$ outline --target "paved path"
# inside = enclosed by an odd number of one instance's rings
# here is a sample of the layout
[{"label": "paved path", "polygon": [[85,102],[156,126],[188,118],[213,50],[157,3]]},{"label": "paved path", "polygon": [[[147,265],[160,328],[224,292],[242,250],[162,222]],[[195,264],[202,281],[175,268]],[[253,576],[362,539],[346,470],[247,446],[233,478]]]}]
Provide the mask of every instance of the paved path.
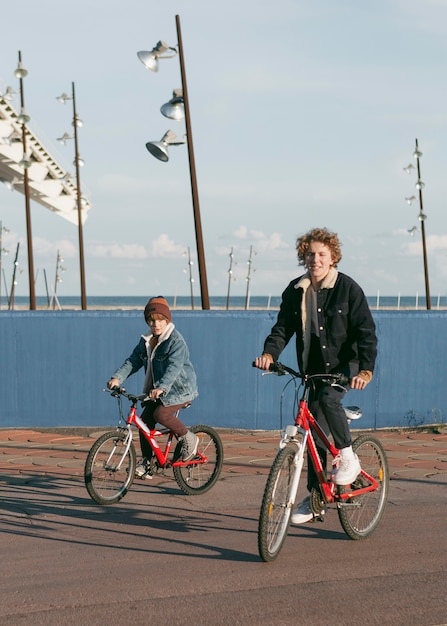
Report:
[{"label": "paved path", "polygon": [[102,431],[81,429],[36,430],[0,430],[0,626],[92,626],[132,624],[138,626],[191,622],[197,626],[260,626],[438,626],[447,624],[447,544],[445,536],[447,513],[447,432],[377,432],[388,454],[392,479],[387,507],[378,530],[366,541],[351,541],[342,530],[335,509],[328,509],[324,522],[291,527],[280,557],[272,563],[262,563],[257,550],[259,508],[267,474],[277,448],[278,433],[220,431],[226,452],[223,474],[211,491],[193,498],[181,493],[170,473],[150,481],[136,481],[124,500],[111,507],[98,506],[88,497],[82,477],[86,453]]},{"label": "paved path", "polygon": [[[103,431],[90,429],[57,429],[53,430],[21,429],[0,429],[0,481],[2,473],[13,474],[27,474],[31,473],[82,476],[86,454],[95,440]],[[438,432],[416,431],[377,431],[373,434],[382,441],[388,456],[391,478],[422,478],[440,474],[447,478],[447,428],[440,428]],[[278,432],[268,431],[231,431],[219,430],[224,445],[225,457],[223,471],[232,474],[267,474],[276,452],[279,438]]]}]

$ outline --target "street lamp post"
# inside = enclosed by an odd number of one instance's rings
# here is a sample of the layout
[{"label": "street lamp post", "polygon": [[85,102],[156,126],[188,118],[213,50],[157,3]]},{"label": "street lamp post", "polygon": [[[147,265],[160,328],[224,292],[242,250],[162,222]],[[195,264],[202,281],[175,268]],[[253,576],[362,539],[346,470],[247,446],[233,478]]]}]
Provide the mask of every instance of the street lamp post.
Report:
[{"label": "street lamp post", "polygon": [[79,256],[80,268],[81,302],[81,306],[82,310],[87,310],[87,305],[85,271],[82,213],[82,199],[80,177],[80,166],[84,164],[79,154],[78,143],[78,128],[83,124],[77,114],[75,92],[75,83],[72,81],[72,96],[70,97],[64,93],[56,99],[60,102],[65,104],[67,100],[71,99],[73,103],[73,137],[64,134],[62,139],[65,140],[70,138],[74,139],[75,155],[75,160],[74,162],[76,174],[77,207],[78,225]]},{"label": "street lamp post", "polygon": [[20,88],[21,113],[18,117],[18,121],[22,124],[22,132],[23,158],[21,162],[24,172],[23,178],[24,182],[24,188],[26,215],[27,240],[28,252],[28,265],[30,310],[36,310],[36,297],[35,292],[34,269],[31,219],[28,169],[30,163],[27,157],[26,136],[26,125],[30,119],[25,112],[23,79],[28,73],[26,69],[22,66],[21,51],[18,51],[18,65],[14,73],[17,78],[19,78]]},{"label": "street lamp post", "polygon": [[[190,174],[196,241],[199,273],[202,305],[202,309],[209,310],[210,306],[207,279],[201,220],[193,142],[188,94],[180,22],[180,18],[177,14],[175,17],[178,42],[178,52],[182,85],[182,94],[179,98],[183,100]],[[158,58],[169,58],[175,55],[170,54],[166,56],[165,53],[169,51],[177,52],[176,48],[171,48],[167,46],[163,42],[159,42],[152,52],[143,52],[137,53],[140,59],[146,67],[152,71],[158,71]],[[173,119],[180,119],[177,115],[178,111],[178,106],[175,116],[167,115]],[[168,161],[167,157],[161,160]],[[178,105],[179,101],[174,103]],[[152,152],[155,156],[159,157]]]},{"label": "street lamp post", "polygon": [[[421,225],[423,257],[424,272],[426,301],[426,309],[431,310],[431,300],[429,282],[429,278],[425,228],[425,220],[428,218],[423,209],[423,197],[422,190],[425,186],[425,185],[421,178],[420,158],[422,157],[422,153],[419,149],[418,140],[416,137],[415,144],[415,148],[413,155],[417,163],[417,181],[415,185],[418,191],[419,201],[419,209],[418,219]],[[408,174],[415,167],[411,164],[404,169]],[[407,202],[410,204],[416,198],[413,196],[406,198]],[[408,232],[412,233],[412,229]]]}]

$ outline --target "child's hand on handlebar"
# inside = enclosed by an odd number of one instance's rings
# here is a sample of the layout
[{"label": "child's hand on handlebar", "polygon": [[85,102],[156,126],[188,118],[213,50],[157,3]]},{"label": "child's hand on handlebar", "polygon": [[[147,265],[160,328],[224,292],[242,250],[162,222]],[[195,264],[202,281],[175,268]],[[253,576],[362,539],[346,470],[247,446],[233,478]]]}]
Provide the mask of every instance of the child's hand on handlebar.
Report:
[{"label": "child's hand on handlebar", "polygon": [[164,395],[164,390],[160,389],[156,388],[158,389],[153,389],[148,393],[148,397],[152,400],[155,400],[159,398],[163,395]]}]

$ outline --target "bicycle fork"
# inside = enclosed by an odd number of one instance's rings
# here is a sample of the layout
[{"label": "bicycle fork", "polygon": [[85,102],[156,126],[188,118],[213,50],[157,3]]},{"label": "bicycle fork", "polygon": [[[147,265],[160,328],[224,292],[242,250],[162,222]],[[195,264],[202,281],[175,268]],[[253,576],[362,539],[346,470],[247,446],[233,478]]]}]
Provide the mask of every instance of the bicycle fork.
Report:
[{"label": "bicycle fork", "polygon": [[[308,432],[296,425],[288,425],[285,430],[279,445],[280,450],[290,443],[296,446],[296,452],[293,460],[294,468],[295,468],[292,479],[289,492],[289,496],[287,504],[288,508],[292,509],[294,505],[299,485],[304,461],[304,455],[306,448]],[[298,433],[302,434],[300,440],[295,438]]]},{"label": "bicycle fork", "polygon": [[[124,451],[121,455],[119,462],[113,469],[115,471],[119,471],[123,462],[126,458],[131,445],[133,437],[131,427],[127,425],[126,431],[127,429],[127,434],[123,443],[125,447]],[[105,464],[105,468],[110,468],[110,461],[114,456],[117,446],[116,442]]]}]

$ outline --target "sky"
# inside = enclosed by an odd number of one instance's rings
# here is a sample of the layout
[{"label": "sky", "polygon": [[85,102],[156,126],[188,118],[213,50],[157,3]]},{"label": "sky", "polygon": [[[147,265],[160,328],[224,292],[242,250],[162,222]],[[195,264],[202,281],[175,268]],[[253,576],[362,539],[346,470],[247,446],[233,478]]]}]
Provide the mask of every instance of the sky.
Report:
[{"label": "sky", "polygon": [[[61,0],[22,0],[19,13],[13,2],[3,5],[0,47],[0,91],[19,84],[14,75],[20,49],[28,75],[24,80],[25,109],[31,117],[30,127],[51,154],[73,174],[74,142],[62,146],[55,139],[72,129],[72,104],[62,105],[55,99],[75,81],[77,113],[84,123],[78,134],[80,153],[86,165],[81,169],[81,189],[93,205],[83,229],[87,296],[115,295],[119,296],[186,295],[190,293],[188,254],[190,250],[194,294],[201,294],[187,146],[170,146],[168,163],[156,160],[145,148],[147,141],[159,141],[168,129],[183,137],[186,125],[164,118],[159,109],[181,85],[179,57],[161,60],[158,73],[149,72],[136,57],[139,50],[151,50],[160,39],[173,48],[177,45],[175,15],[180,17],[209,295],[245,296],[250,268],[250,295],[279,295],[290,280],[302,273],[295,252],[296,238],[313,227],[326,227],[338,233],[343,246],[339,269],[353,277],[369,296],[425,294],[423,257],[418,201],[410,205],[404,199],[415,194],[416,174],[407,175],[403,168],[412,162],[416,137],[423,155],[420,160],[431,297],[447,295],[447,185],[444,173],[447,159],[447,0],[389,0],[383,3],[354,0],[281,0],[271,3],[248,0],[215,4],[204,0],[126,0],[78,0],[75,7]],[[58,295],[80,295],[78,228],[32,201],[31,216],[37,295],[45,295],[44,271],[52,283],[59,251],[65,262]],[[24,195],[0,185],[0,221],[10,232],[4,232],[2,264],[9,285],[15,246],[21,241],[16,295],[29,295]],[[232,279],[229,284],[230,252],[233,251]],[[412,237],[407,230],[419,227]]]}]

